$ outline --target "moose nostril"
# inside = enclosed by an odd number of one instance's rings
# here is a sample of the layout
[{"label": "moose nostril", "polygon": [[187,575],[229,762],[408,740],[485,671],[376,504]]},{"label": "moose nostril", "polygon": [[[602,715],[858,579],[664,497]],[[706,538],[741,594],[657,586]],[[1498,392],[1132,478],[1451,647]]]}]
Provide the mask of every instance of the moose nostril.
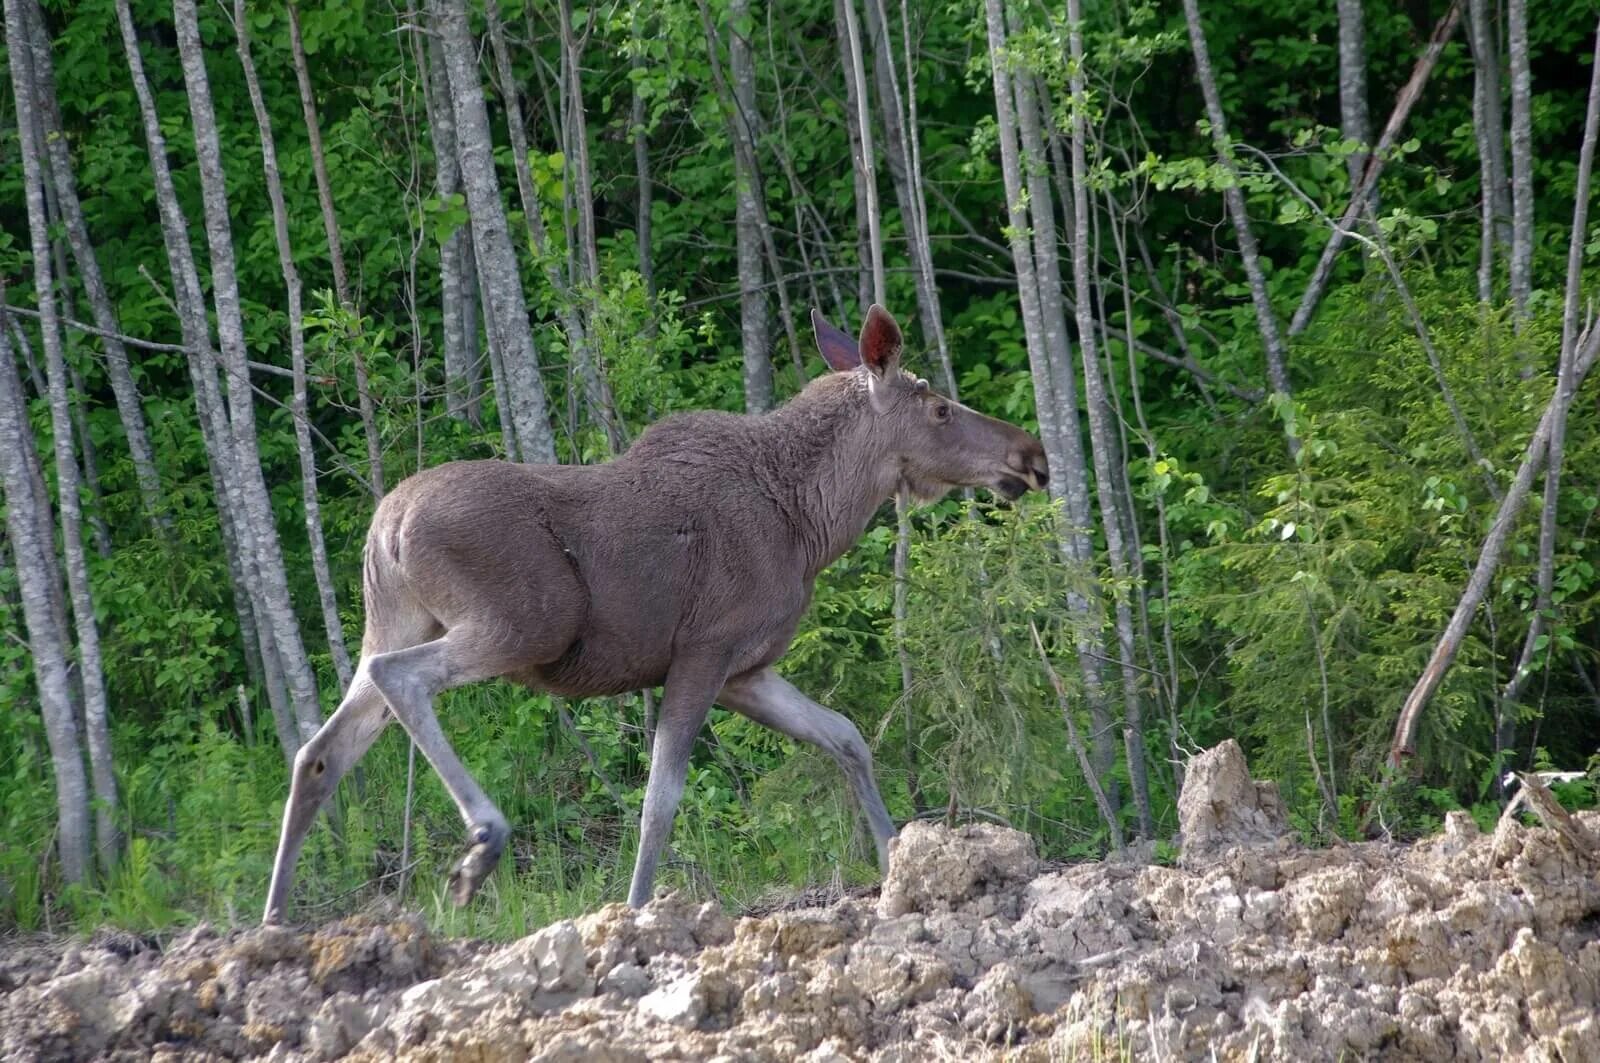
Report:
[{"label": "moose nostril", "polygon": [[1046,467],[1042,464],[1035,467],[1035,472],[1038,482],[1038,487],[1043,488],[1049,484],[1049,475]]}]

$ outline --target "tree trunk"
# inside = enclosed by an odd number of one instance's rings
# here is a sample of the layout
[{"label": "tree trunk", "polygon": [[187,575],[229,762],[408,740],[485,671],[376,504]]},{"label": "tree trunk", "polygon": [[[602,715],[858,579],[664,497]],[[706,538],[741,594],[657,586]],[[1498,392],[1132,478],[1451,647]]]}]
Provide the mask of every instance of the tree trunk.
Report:
[{"label": "tree trunk", "polygon": [[[1339,66],[1339,85],[1341,132],[1344,138],[1356,141],[1364,146],[1370,146],[1371,138],[1367,96],[1364,19],[1361,0],[1336,0],[1338,24]],[[1366,149],[1350,154],[1346,161],[1352,189],[1359,183],[1367,165],[1369,155]],[[1377,209],[1375,189],[1372,196],[1374,212]]]},{"label": "tree trunk", "polygon": [[[860,154],[856,160],[862,176],[862,186],[866,199],[869,259],[873,286],[873,301],[880,305],[887,305],[886,282],[882,241],[882,222],[878,199],[876,161],[869,110],[868,95],[864,71],[864,58],[854,0],[843,0],[844,23],[849,46],[850,62],[848,73],[854,84],[860,134]],[[736,90],[739,75],[735,66]],[[753,101],[753,81],[750,95]]]},{"label": "tree trunk", "polygon": [[1480,162],[1481,239],[1478,281],[1480,302],[1487,304],[1493,301],[1495,261],[1500,248],[1510,243],[1512,209],[1505,171],[1505,149],[1502,122],[1499,51],[1496,43],[1494,17],[1486,0],[1468,0],[1469,30],[1474,62],[1473,120]]},{"label": "tree trunk", "polygon": [[49,38],[36,0],[27,0],[25,5],[29,26],[34,78],[38,95],[37,102],[49,163],[50,174],[73,255],[97,327],[111,336],[101,336],[108,375],[128,445],[143,506],[158,527],[166,528],[160,480],[148,432],[147,422],[125,348],[115,334],[121,331],[87,230],[58,105]]},{"label": "tree trunk", "polygon": [[[1454,0],[1435,27],[1423,55],[1418,59],[1406,84],[1397,96],[1395,105],[1371,154],[1360,184],[1353,189],[1343,214],[1329,236],[1286,333],[1291,337],[1300,335],[1308,326],[1331,278],[1333,262],[1366,205],[1383,167],[1386,155],[1390,150],[1461,17],[1461,0]],[[1200,31],[1197,22],[1191,26],[1191,35]]]},{"label": "tree trunk", "polygon": [[[1079,429],[1077,395],[1060,293],[1053,211],[1049,207],[1048,188],[1043,196],[1024,192],[1024,165],[1018,149],[1018,109],[1007,64],[1007,38],[1002,0],[986,0],[986,15],[1012,259],[1015,266],[1041,438],[1051,470],[1050,494],[1064,503],[1067,527],[1063,529],[1061,547],[1064,560],[1090,574],[1093,570],[1093,552],[1087,530],[1092,526],[1087,467]],[[1102,622],[1099,601],[1073,591],[1067,603],[1081,631],[1077,647],[1091,718],[1096,772],[1106,780],[1115,763],[1114,725],[1103,692],[1102,662],[1108,658],[1099,629]],[[1037,167],[1030,167],[1029,180],[1037,178]],[[1032,93],[1025,98],[1033,106]]]},{"label": "tree trunk", "polygon": [[471,220],[473,244],[486,306],[486,328],[494,334],[491,349],[498,349],[505,373],[504,385],[511,408],[500,412],[513,426],[517,454],[524,461],[548,464],[556,463],[554,439],[519,272],[494,167],[490,127],[464,0],[429,0],[428,9],[441,42],[454,117],[458,156]]},{"label": "tree trunk", "polygon": [[228,406],[244,509],[254,543],[262,593],[261,601],[293,704],[302,743],[320,727],[322,720],[314,675],[307,659],[290,596],[275,520],[261,465],[247,361],[221,152],[194,0],[174,0],[174,16],[195,141],[211,267],[212,290],[223,362],[228,378]]},{"label": "tree trunk", "polygon": [[[290,36],[297,82],[308,139],[324,229],[328,245],[336,299],[347,313],[354,314],[356,309],[349,286],[340,234],[307,59],[302,40],[297,4],[291,1],[288,5]],[[368,453],[370,481],[375,498],[381,498],[385,491],[381,443],[363,347],[358,336],[352,336],[349,344],[358,396],[358,406]]]},{"label": "tree trunk", "polygon": [[[1559,356],[1556,395],[1559,401],[1552,421],[1545,468],[1543,508],[1541,515],[1535,607],[1516,667],[1504,691],[1503,700],[1510,703],[1519,700],[1531,671],[1538,640],[1554,613],[1553,592],[1554,562],[1560,481],[1563,469],[1567,413],[1571,406],[1575,389],[1574,345],[1579,323],[1584,247],[1587,236],[1588,201],[1596,139],[1600,129],[1600,27],[1597,26],[1584,136],[1580,150],[1572,225],[1570,233],[1561,348]],[[1556,646],[1553,638],[1547,642],[1546,668]]]},{"label": "tree trunk", "polygon": [[[475,267],[469,244],[469,227],[456,227],[440,245],[441,310],[443,322],[443,353],[446,412],[453,418],[478,424],[476,331],[470,273]],[[425,33],[427,56],[423,92],[435,162],[435,198],[444,204],[461,189],[454,120],[442,47],[436,33]]]},{"label": "tree trunk", "polygon": [[[581,77],[582,43],[574,33],[570,1],[561,0],[562,40],[569,80],[566,114],[572,150],[565,157],[576,201],[581,260],[584,265],[581,301],[568,291],[562,301],[564,326],[569,336],[569,353],[592,420],[604,430],[611,454],[620,453],[627,445],[604,372],[597,362],[580,314],[580,303],[593,320],[601,281],[598,257],[593,185]],[[520,109],[514,90],[507,90],[513,128],[520,128]],[[559,274],[551,264],[549,275],[560,293]],[[502,81],[510,80],[509,57],[503,62]],[[541,220],[536,247],[544,257]],[[513,137],[514,144],[521,139],[520,129]],[[526,157],[525,149],[517,157]]]},{"label": "tree trunk", "polygon": [[733,90],[733,111],[730,123],[738,145],[735,152],[737,268],[740,287],[741,334],[744,365],[745,404],[747,412],[762,412],[771,408],[774,400],[769,327],[761,235],[761,207],[757,185],[761,177],[752,164],[759,132],[755,93],[755,73],[749,43],[745,33],[749,18],[749,0],[730,0],[729,61]]},{"label": "tree trunk", "polygon": [[197,417],[205,444],[240,625],[249,662],[254,647],[285,755],[291,760],[300,742],[264,604],[253,535],[242,499],[237,457],[221,396],[207,318],[185,220],[177,199],[155,102],[144,68],[128,0],[118,0],[116,7],[119,26],[145,134],[161,228],[174,289],[173,294],[195,397]]},{"label": "tree trunk", "polygon": [[[1196,67],[1210,125],[1213,144],[1219,163],[1230,175],[1231,181],[1224,191],[1224,198],[1238,242],[1241,261],[1246,273],[1266,357],[1268,382],[1272,392],[1286,402],[1292,399],[1292,389],[1287,367],[1287,354],[1276,313],[1271,304],[1259,250],[1250,222],[1243,193],[1238,184],[1238,174],[1200,16],[1197,0],[1184,0],[1183,6]],[[1292,418],[1286,416],[1284,421],[1290,455],[1298,453],[1299,443],[1294,431]]]},{"label": "tree trunk", "polygon": [[1389,765],[1396,770],[1414,753],[1414,735],[1421,713],[1450,668],[1468,628],[1492,580],[1511,529],[1529,493],[1533,480],[1544,463],[1556,421],[1564,419],[1582,381],[1600,353],[1600,329],[1590,328],[1581,339],[1573,356],[1569,390],[1554,393],[1524,453],[1524,458],[1499,507],[1463,593],[1420,678],[1402,706],[1389,754]]},{"label": "tree trunk", "polygon": [[[1121,497],[1120,444],[1116,438],[1096,346],[1090,271],[1088,168],[1085,144],[1089,132],[1083,111],[1087,104],[1083,76],[1082,14],[1080,0],[1068,0],[1070,84],[1073,120],[1071,147],[1073,206],[1072,256],[1079,349],[1083,367],[1101,522],[1106,538],[1108,558],[1113,579],[1119,588],[1129,586],[1129,550],[1122,518],[1127,501]],[[1138,680],[1132,611],[1125,594],[1118,593],[1114,605],[1125,716],[1124,741],[1130,784],[1143,838],[1155,837],[1145,762],[1142,700]],[[1048,210],[1049,190],[1041,177],[1043,206],[1039,214]],[[1046,164],[1041,154],[1039,166]]]},{"label": "tree trunk", "polygon": [[[275,240],[287,294],[287,306],[293,378],[291,411],[301,471],[304,519],[327,640],[341,693],[349,689],[353,669],[343,632],[325,544],[317,486],[317,475],[309,429],[301,280],[294,262],[285,204],[270,121],[251,56],[245,0],[234,0],[233,11],[240,60],[259,131],[264,174],[273,215]],[[331,217],[331,199],[324,201],[324,216],[331,245],[337,246],[337,228]],[[381,493],[381,462],[372,466],[375,491]],[[314,111],[307,118],[314,123]]]},{"label": "tree trunk", "polygon": [[47,498],[36,492],[34,480],[39,474],[23,390],[10,342],[0,320],[0,487],[4,491],[7,531],[27,629],[28,646],[52,764],[56,794],[55,846],[66,883],[83,883],[92,871],[89,787],[83,765],[83,748],[71,693],[69,654],[62,618],[57,614],[56,597],[57,566],[52,539],[40,539],[39,524],[48,525]]},{"label": "tree trunk", "polygon": [[[845,120],[852,159],[861,158],[863,151],[863,135],[858,85],[853,75],[854,61],[850,34],[847,27],[845,7],[848,0],[834,0],[835,28],[846,90]],[[852,166],[857,258],[856,283],[857,311],[863,315],[872,298],[872,290],[870,221],[867,209],[867,192],[862,169]]]},{"label": "tree trunk", "polygon": [[[1526,323],[1528,302],[1532,288],[1532,257],[1534,217],[1534,197],[1531,146],[1531,78],[1528,55],[1527,0],[1507,0],[1508,42],[1511,90],[1511,158],[1512,230],[1509,269],[1514,324],[1519,336]],[[1532,373],[1531,355],[1519,344],[1518,356],[1525,376]]]},{"label": "tree trunk", "polygon": [[[654,270],[652,228],[652,209],[653,187],[649,154],[649,134],[644,96],[636,79],[633,84],[630,108],[630,133],[634,156],[637,187],[636,224],[635,228],[639,270],[648,302],[654,314],[657,292]],[[635,18],[635,54],[631,62],[632,70],[637,71],[643,70],[644,60],[637,50],[639,30],[636,13]],[[652,316],[651,329],[655,325]]]},{"label": "tree trunk", "polygon": [[44,191],[46,178],[42,147],[43,131],[35,113],[38,91],[34,84],[24,0],[4,0],[6,39],[14,43],[10,57],[37,304],[40,312],[41,340],[50,404],[63,550],[78,652],[78,665],[95,809],[94,848],[100,870],[108,876],[116,864],[121,844],[116,824],[118,803],[109,734],[107,701],[97,625],[82,536],[83,520],[79,496],[79,475],[69,403],[67,372],[55,298],[52,260]]}]

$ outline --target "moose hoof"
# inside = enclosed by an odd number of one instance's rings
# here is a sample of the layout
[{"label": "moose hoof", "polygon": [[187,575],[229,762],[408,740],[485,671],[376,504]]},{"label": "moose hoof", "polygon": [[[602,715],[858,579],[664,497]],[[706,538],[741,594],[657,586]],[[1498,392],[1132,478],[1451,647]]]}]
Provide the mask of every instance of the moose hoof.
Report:
[{"label": "moose hoof", "polygon": [[477,826],[470,832],[473,844],[449,875],[449,889],[452,902],[459,907],[468,904],[478,889],[498,863],[509,833],[508,828],[502,824]]}]

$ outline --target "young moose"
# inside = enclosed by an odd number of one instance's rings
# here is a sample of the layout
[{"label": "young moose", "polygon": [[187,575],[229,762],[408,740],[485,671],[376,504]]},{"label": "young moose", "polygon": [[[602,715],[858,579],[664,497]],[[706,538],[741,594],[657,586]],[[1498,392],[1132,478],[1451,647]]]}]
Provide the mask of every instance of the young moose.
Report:
[{"label": "young moose", "polygon": [[876,786],[869,749],[850,720],[808,698],[775,672],[811,597],[815,576],[856,541],[877,509],[900,488],[929,501],[956,487],[985,486],[1011,498],[1048,482],[1044,450],[1031,435],[940,396],[900,368],[901,334],[891,315],[874,304],[856,342],[812,313],[818,346],[832,370],[776,412],[754,417],[704,411],[667,418],[645,432],[621,458],[600,466],[531,466],[498,461],[455,462],[418,473],[397,486],[377,507],[364,550],[366,624],[360,665],[342,705],[297,755],[264,917],[268,923],[283,919],[298,854],[321,804],[394,714],[442,779],[466,823],[470,847],[450,876],[452,899],[464,905],[495,866],[510,833],[506,819],[463,766],[439,728],[432,699],[446,689],[498,676],[569,697],[615,694],[664,685],[628,903],[644,905],[683,790],[693,743],[714,702],[829,753],[843,770],[869,822],[884,870],[895,828]]}]

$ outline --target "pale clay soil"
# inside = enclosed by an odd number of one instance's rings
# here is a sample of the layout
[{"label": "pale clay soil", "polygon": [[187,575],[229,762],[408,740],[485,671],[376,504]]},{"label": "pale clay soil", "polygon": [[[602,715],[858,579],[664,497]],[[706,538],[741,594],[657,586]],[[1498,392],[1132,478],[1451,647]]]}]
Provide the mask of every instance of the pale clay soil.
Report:
[{"label": "pale clay soil", "polygon": [[[735,920],[715,906],[668,895],[636,913],[616,904],[504,945],[439,938],[410,918],[353,917],[312,931],[270,927],[222,933],[201,926],[162,948],[116,933],[40,945],[0,942],[0,1060],[667,1060],[875,1061],[970,1060],[1600,1060],[1600,861],[1559,832],[1508,821],[1492,836],[1452,812],[1441,835],[1410,845],[1371,843],[1312,851],[1286,838],[1275,786],[1251,781],[1237,746],[1228,742],[1192,762],[1181,804],[1183,855],[1180,868],[1109,861],[1049,870],[1026,835],[995,826],[908,825],[880,894]],[[1600,814],[1581,813],[1577,828],[1600,833]]]}]

